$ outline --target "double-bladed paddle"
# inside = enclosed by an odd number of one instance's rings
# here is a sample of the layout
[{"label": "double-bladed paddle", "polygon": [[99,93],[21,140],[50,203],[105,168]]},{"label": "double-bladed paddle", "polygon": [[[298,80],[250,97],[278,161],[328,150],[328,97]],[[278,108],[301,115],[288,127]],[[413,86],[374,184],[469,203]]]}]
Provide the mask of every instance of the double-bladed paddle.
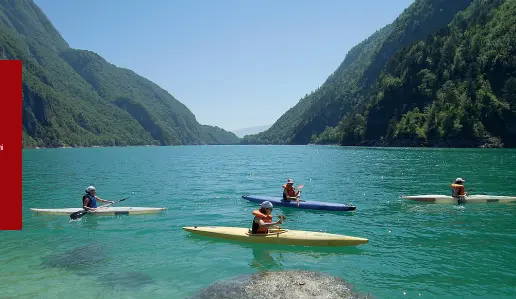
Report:
[{"label": "double-bladed paddle", "polygon": [[[76,220],[80,218],[84,215],[92,211],[88,210],[83,210],[81,211],[75,212],[69,215],[72,220]],[[129,197],[116,201],[99,207],[98,208],[98,209],[106,207],[117,203],[125,200],[129,198]]]}]

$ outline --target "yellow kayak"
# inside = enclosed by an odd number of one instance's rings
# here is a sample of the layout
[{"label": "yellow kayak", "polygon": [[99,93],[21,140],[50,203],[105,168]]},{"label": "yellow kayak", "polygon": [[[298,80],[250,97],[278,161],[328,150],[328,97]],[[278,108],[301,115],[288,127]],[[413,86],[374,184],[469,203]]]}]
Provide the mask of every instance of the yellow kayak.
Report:
[{"label": "yellow kayak", "polygon": [[249,228],[235,227],[209,226],[201,227],[195,226],[193,227],[182,227],[185,231],[209,237],[221,238],[229,240],[258,243],[277,244],[289,245],[308,246],[356,246],[368,243],[368,239],[356,237],[319,232],[305,231],[282,229],[270,229],[268,234],[253,235],[249,233]]}]

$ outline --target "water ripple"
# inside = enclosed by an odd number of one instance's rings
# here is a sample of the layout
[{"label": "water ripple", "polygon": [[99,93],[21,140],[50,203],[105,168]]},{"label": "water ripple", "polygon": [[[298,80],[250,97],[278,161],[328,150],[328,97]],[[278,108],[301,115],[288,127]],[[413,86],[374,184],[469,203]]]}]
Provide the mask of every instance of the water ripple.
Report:
[{"label": "water ripple", "polygon": [[[516,195],[516,150],[354,148],[323,146],[190,146],[186,147],[148,147],[30,150],[23,152],[23,232],[1,232],[0,263],[0,286],[6,297],[28,297],[51,298],[74,296],[122,298],[185,298],[217,281],[266,269],[298,269],[320,271],[339,276],[353,284],[359,292],[370,293],[377,298],[451,298],[462,297],[501,298],[513,296],[516,290],[516,205],[493,204],[461,206],[410,203],[399,198],[401,194],[449,194],[448,184],[456,177],[465,177],[467,185],[479,193]],[[371,243],[355,248],[338,248],[318,249],[238,243],[193,237],[181,230],[182,226],[197,225],[251,226],[251,211],[257,206],[242,199],[243,194],[281,195],[281,186],[289,177],[304,186],[303,198],[323,201],[352,203],[358,207],[356,211],[347,213],[310,211],[276,208],[274,212],[288,216],[284,226],[293,229],[324,231],[368,238]],[[85,186],[96,185],[100,197],[113,200],[128,196],[125,206],[167,207],[165,212],[154,215],[107,217],[85,217],[76,223],[63,216],[37,216],[28,211],[30,207],[57,208],[79,206]],[[85,262],[87,266],[72,266]]]}]

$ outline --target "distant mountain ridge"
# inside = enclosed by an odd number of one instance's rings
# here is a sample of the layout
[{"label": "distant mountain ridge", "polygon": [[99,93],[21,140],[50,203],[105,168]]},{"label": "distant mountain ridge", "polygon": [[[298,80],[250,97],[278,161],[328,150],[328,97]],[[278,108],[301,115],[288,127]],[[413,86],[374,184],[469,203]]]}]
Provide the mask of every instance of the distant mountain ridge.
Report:
[{"label": "distant mountain ridge", "polygon": [[163,145],[237,144],[240,140],[235,134],[216,127],[199,124],[194,115],[188,108],[159,86],[129,70],[117,67],[91,51],[72,49],[62,37],[38,6],[30,0],[5,0],[0,3],[0,59],[21,59],[23,63],[23,147],[95,146]]},{"label": "distant mountain ridge", "polygon": [[246,135],[255,134],[262,132],[270,128],[272,126],[270,125],[262,125],[264,126],[259,126],[243,128],[235,130],[232,130],[232,132],[240,138],[242,138]]}]

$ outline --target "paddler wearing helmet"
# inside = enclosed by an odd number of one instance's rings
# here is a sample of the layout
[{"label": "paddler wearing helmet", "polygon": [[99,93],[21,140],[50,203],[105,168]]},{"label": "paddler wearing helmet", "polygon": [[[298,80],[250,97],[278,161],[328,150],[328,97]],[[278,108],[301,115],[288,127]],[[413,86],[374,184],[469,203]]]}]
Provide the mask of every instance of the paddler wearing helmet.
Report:
[{"label": "paddler wearing helmet", "polygon": [[452,189],[452,197],[457,198],[461,198],[468,195],[467,194],[465,191],[465,187],[464,184],[465,180],[461,178],[457,178],[454,183],[450,184],[450,186]]},{"label": "paddler wearing helmet", "polygon": [[94,211],[97,207],[97,200],[101,202],[110,203],[114,203],[114,201],[105,200],[100,198],[96,196],[96,189],[94,186],[90,186],[86,188],[85,193],[86,193],[83,197],[82,199],[83,203],[83,207],[85,210],[89,210]]},{"label": "paddler wearing helmet", "polygon": [[259,210],[254,211],[251,213],[255,216],[252,223],[252,231],[251,229],[252,234],[267,234],[269,227],[282,223],[281,219],[275,222],[272,222],[273,218],[272,217],[272,213],[273,207],[272,203],[268,201],[264,201],[261,205]]},{"label": "paddler wearing helmet", "polygon": [[287,183],[282,186],[284,190],[283,191],[283,200],[297,200],[295,201],[299,203],[300,195],[300,190],[296,191],[295,187],[292,185],[294,185],[294,181],[292,179],[288,179]]}]

